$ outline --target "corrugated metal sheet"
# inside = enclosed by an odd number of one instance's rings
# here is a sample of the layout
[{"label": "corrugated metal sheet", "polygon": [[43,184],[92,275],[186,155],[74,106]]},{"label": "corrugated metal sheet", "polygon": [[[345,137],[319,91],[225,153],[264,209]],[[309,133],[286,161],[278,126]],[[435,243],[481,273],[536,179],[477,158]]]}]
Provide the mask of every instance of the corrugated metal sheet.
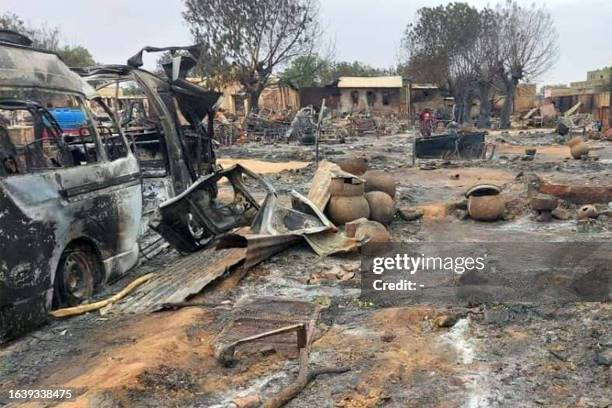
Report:
[{"label": "corrugated metal sheet", "polygon": [[190,296],[198,293],[211,282],[224,275],[232,267],[243,261],[247,251],[243,248],[233,248],[216,251],[211,249],[203,250],[182,257],[171,264],[163,268],[155,279],[140,287],[132,294],[121,302],[114,305],[111,313],[123,314],[136,313],[149,313],[160,309],[163,304],[181,302]]},{"label": "corrugated metal sheet", "polygon": [[401,88],[403,83],[401,76],[391,76],[369,77],[345,77],[339,77],[338,88]]}]

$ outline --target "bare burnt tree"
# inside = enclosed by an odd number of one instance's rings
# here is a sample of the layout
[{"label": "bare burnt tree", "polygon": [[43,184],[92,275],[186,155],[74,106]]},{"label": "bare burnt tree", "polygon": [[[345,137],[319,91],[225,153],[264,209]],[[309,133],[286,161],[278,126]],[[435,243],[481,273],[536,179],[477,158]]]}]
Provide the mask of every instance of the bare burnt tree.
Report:
[{"label": "bare burnt tree", "polygon": [[259,97],[268,84],[270,77],[275,70],[298,56],[312,54],[321,38],[321,31],[318,21],[319,4],[317,0],[185,0],[186,10],[183,15],[195,40],[203,45],[202,68],[206,75],[225,82],[238,81],[249,95],[251,110],[258,110]]},{"label": "bare burnt tree", "polygon": [[471,119],[470,115],[472,103],[476,95],[478,77],[471,58],[469,52],[459,52],[452,58],[449,70],[449,78],[453,85],[454,92],[455,106],[454,120],[460,123],[468,123]]},{"label": "bare burnt tree", "polygon": [[478,34],[475,39],[472,45],[464,48],[465,58],[470,64],[473,77],[474,92],[480,102],[480,108],[478,122],[478,127],[482,128],[486,128],[490,127],[492,90],[495,82],[497,71],[496,72],[497,64],[500,58],[499,53],[499,34],[495,12],[490,9],[486,8],[480,11],[479,18]]},{"label": "bare burnt tree", "polygon": [[512,112],[517,84],[522,80],[533,80],[546,71],[555,63],[558,54],[557,35],[550,13],[546,10],[535,6],[525,7],[519,5],[513,0],[507,0],[505,4],[498,5],[496,10],[499,29],[498,58],[496,72],[505,97],[500,120],[500,128],[508,128],[510,124],[510,116]]}]

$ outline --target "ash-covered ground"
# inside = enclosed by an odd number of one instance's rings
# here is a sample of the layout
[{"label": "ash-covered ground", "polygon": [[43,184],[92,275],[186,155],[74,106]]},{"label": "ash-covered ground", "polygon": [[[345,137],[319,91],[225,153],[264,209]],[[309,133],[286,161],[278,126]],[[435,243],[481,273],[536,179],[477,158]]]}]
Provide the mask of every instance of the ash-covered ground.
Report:
[{"label": "ash-covered ground", "polygon": [[[206,305],[144,315],[117,315],[111,310],[55,321],[0,349],[0,406],[8,389],[61,387],[75,389],[78,397],[71,401],[29,402],[23,406],[89,407],[229,407],[236,397],[257,394],[265,399],[293,380],[298,368],[295,351],[271,347],[237,353],[237,363],[232,367],[221,366],[214,357],[213,341],[229,320],[233,303],[244,296],[279,296],[309,301],[326,306],[319,319],[311,356],[312,366],[350,366],[350,372],[318,376],[287,407],[612,407],[612,304],[597,302],[554,304],[499,303],[455,305],[397,304],[385,308],[360,300],[360,255],[356,253],[320,258],[305,245],[296,245],[254,267],[242,277],[231,274],[192,299]],[[573,218],[578,205],[562,202],[569,219],[540,223],[529,208],[527,193],[532,174],[559,183],[612,184],[612,142],[589,140],[598,159],[572,160],[567,145],[557,144],[549,131],[488,135],[488,141],[498,144],[491,159],[467,161],[419,160],[412,165],[412,134],[349,139],[345,144],[321,144],[321,157],[331,161],[350,155],[366,155],[370,168],[388,171],[397,181],[396,207],[419,208],[424,217],[408,222],[397,215],[388,228],[394,242],[515,242],[611,242],[612,222],[604,204],[599,204],[600,217],[582,222]],[[285,203],[290,189],[307,194],[315,170],[313,146],[248,144],[220,148],[218,155],[225,166],[237,160],[269,178]],[[466,189],[477,182],[501,185],[508,209],[503,220],[487,223],[466,219],[456,207]],[[152,271],[161,271],[181,256],[170,250],[140,266],[97,296],[102,298],[119,290],[136,276]],[[525,147],[537,148],[534,160],[524,160]]]}]

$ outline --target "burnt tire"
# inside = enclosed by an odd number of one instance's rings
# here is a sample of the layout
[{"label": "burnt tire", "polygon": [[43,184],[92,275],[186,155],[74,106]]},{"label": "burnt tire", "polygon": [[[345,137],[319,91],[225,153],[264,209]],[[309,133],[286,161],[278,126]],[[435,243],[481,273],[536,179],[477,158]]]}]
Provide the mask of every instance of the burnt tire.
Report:
[{"label": "burnt tire", "polygon": [[54,285],[54,306],[58,307],[75,306],[90,298],[93,294],[96,278],[98,274],[99,262],[97,255],[91,247],[84,245],[74,245],[67,248],[61,256],[56,275]]}]

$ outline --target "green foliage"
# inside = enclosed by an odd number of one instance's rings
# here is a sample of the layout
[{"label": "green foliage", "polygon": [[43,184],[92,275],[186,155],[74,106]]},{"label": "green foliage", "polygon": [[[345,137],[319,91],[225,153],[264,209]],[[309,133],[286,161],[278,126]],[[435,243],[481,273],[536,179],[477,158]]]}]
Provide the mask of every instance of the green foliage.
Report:
[{"label": "green foliage", "polygon": [[312,54],[320,35],[318,23],[318,0],[261,0],[255,1],[233,0],[185,0],[186,9],[183,16],[196,42],[202,45],[201,69],[205,76],[227,83],[237,80],[250,95],[252,109],[257,110],[258,97],[263,89],[268,85],[270,77],[275,70],[286,65],[296,57]]},{"label": "green foliage", "polygon": [[65,64],[71,67],[86,67],[95,65],[95,62],[90,52],[85,48],[81,46],[71,46],[67,45],[55,51],[61,57]]},{"label": "green foliage", "polygon": [[433,82],[442,85],[447,83],[452,72],[453,58],[461,54],[466,47],[470,47],[479,35],[480,19],[479,11],[466,3],[455,2],[444,5],[433,7],[424,7],[418,10],[416,23],[407,25],[402,42],[404,50],[408,53],[409,59],[406,67],[411,77],[419,82]]},{"label": "green foliage", "polygon": [[344,61],[336,62],[327,61],[321,58],[317,55],[309,55],[296,58],[292,62],[281,74],[281,80],[298,87],[321,86],[329,85],[342,76],[377,76],[392,75],[396,74],[396,69],[386,69],[376,68],[357,61],[349,62]]},{"label": "green foliage", "polygon": [[314,86],[318,86],[323,83],[322,74],[328,71],[330,66],[329,62],[322,59],[317,55],[305,55],[295,58],[287,68],[280,75],[281,81],[290,84],[299,88]]}]

